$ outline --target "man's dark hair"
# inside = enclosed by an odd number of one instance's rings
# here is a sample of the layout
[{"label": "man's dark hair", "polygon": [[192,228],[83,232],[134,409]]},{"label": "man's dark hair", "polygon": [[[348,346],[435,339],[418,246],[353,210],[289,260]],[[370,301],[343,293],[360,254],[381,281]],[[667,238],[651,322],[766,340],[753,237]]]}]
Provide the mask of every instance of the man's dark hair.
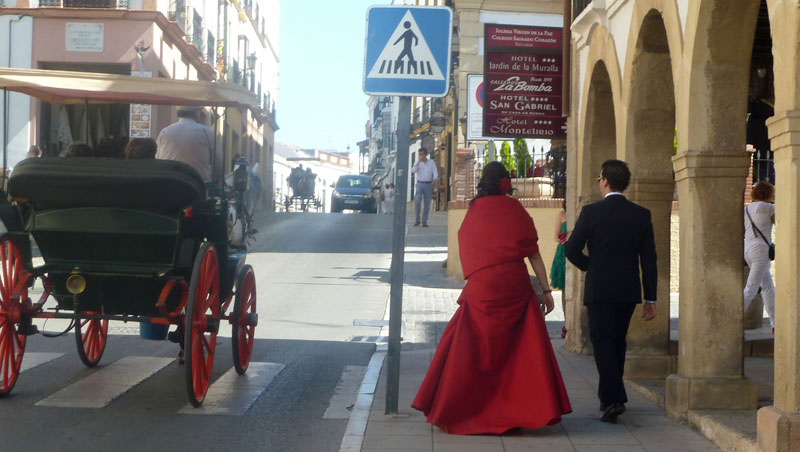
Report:
[{"label": "man's dark hair", "polygon": [[151,138],[134,138],[129,141],[125,150],[126,159],[154,159],[157,151],[157,146],[156,141]]},{"label": "man's dark hair", "polygon": [[604,162],[601,166],[601,176],[607,180],[612,191],[622,192],[628,187],[631,177],[631,173],[626,162],[619,160],[612,159]]},{"label": "man's dark hair", "polygon": [[176,115],[180,118],[194,118],[195,112],[196,111],[178,110]]},{"label": "man's dark hair", "polygon": [[422,147],[421,147],[418,152],[424,152],[426,155],[430,153],[429,152],[426,148]]}]

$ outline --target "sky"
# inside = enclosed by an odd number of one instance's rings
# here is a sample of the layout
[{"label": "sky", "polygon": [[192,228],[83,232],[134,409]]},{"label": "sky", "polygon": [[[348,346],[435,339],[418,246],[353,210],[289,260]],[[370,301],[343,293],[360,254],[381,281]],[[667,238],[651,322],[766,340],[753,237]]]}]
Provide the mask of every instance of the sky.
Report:
[{"label": "sky", "polygon": [[367,8],[374,4],[389,4],[389,0],[353,0],[341,1],[319,0],[283,0],[281,4],[279,56],[280,60],[277,117],[279,128],[275,139],[280,142],[305,148],[333,149],[340,151],[357,151],[356,143],[365,139],[365,125],[368,118],[367,97],[362,90],[363,66]]}]

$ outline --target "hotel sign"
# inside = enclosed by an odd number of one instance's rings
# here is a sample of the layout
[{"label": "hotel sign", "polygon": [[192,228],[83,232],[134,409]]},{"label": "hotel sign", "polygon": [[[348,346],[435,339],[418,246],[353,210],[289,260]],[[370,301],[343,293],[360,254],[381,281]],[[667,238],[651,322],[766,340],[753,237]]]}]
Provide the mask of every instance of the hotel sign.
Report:
[{"label": "hotel sign", "polygon": [[485,29],[485,58],[483,96],[483,136],[503,138],[538,138],[542,139],[563,138],[566,133],[566,120],[561,113],[563,68],[561,51],[562,47],[562,28],[486,24]]}]

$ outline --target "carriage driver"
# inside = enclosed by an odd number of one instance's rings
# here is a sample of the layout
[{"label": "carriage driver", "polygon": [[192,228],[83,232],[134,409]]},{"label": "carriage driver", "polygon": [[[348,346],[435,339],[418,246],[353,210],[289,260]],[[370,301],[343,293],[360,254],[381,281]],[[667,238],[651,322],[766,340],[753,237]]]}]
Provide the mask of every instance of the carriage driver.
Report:
[{"label": "carriage driver", "polygon": [[[211,160],[215,139],[214,132],[206,125],[206,113],[203,107],[193,106],[180,106],[177,111],[178,121],[163,129],[158,135],[156,159],[161,159],[181,161],[193,167],[206,182],[212,182]],[[216,145],[215,171],[218,176],[222,174],[224,162],[224,152],[220,144]]]}]

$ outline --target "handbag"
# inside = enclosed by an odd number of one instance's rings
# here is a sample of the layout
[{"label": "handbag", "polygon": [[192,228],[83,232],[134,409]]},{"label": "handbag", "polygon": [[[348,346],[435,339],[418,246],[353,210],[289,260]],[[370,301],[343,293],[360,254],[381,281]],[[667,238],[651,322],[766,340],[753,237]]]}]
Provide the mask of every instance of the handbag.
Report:
[{"label": "handbag", "polygon": [[775,257],[775,245],[768,240],[764,235],[755,225],[750,215],[747,207],[745,207],[745,211],[751,223],[752,228],[761,236],[764,241],[768,244],[769,248],[768,254],[770,261],[774,261]]}]

